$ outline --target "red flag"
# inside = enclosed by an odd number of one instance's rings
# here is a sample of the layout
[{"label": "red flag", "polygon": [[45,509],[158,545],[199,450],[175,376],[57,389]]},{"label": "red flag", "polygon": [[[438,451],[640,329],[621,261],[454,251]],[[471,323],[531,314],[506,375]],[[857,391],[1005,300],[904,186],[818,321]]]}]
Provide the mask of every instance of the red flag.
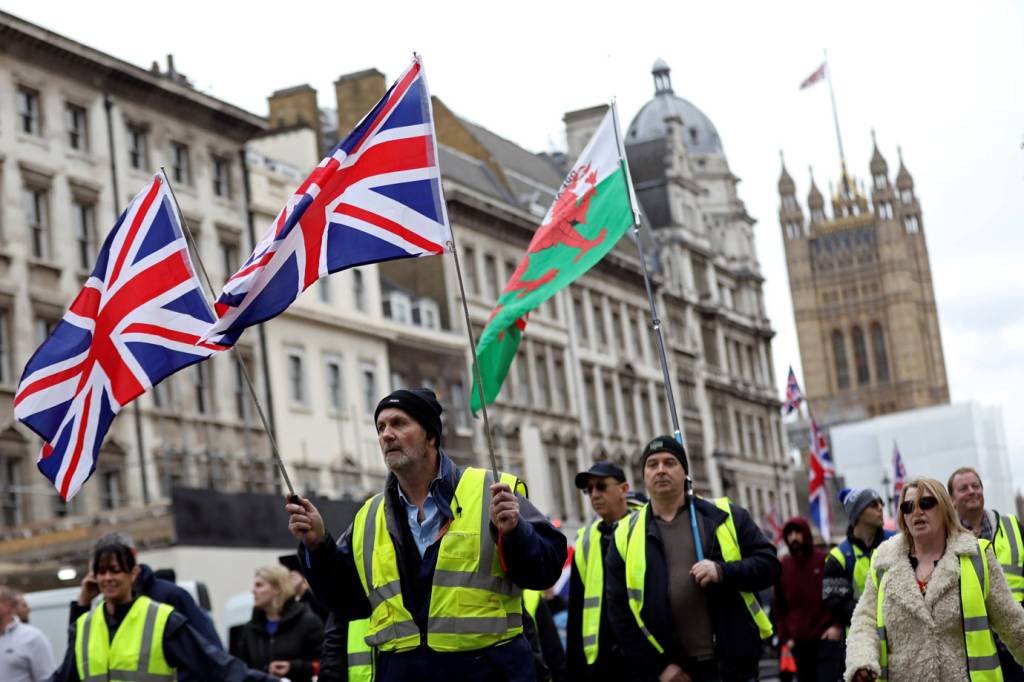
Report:
[{"label": "red flag", "polygon": [[825,78],[826,74],[826,64],[824,61],[815,71],[802,82],[799,89],[804,89]]}]

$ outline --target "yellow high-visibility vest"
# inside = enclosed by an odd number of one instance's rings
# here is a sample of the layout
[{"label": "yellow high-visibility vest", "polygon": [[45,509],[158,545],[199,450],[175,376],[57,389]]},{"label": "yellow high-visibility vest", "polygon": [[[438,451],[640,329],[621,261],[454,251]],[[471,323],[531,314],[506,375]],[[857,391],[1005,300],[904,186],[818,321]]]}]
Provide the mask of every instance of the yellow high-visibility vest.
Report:
[{"label": "yellow high-visibility vest", "polygon": [[582,628],[582,642],[585,658],[588,665],[594,664],[598,657],[599,649],[600,620],[604,587],[604,575],[603,571],[604,557],[601,550],[601,534],[599,528],[600,518],[579,530],[574,553],[574,562],[581,579],[584,589],[581,624]]},{"label": "yellow high-visibility vest", "polygon": [[[387,524],[383,494],[378,494],[366,502],[357,514],[353,523],[352,544],[354,559],[362,586],[370,602],[371,610],[365,643],[388,653],[414,649],[424,643],[433,650],[441,652],[468,651],[480,649],[509,640],[522,632],[522,594],[501,567],[495,542],[490,533],[489,501],[492,472],[476,468],[466,468],[454,492],[462,509],[451,522],[440,543],[432,584],[426,632],[424,637],[403,603],[397,555]],[[514,491],[520,483],[513,475],[501,473],[499,479]]]},{"label": "yellow high-visibility vest", "polygon": [[374,673],[373,649],[365,643],[365,639],[369,623],[368,619],[351,620],[348,625],[347,650],[348,682],[372,682]]},{"label": "yellow high-visibility vest", "polygon": [[[960,588],[964,634],[966,643],[967,665],[971,682],[999,682],[1003,680],[997,648],[989,625],[985,601],[989,593],[988,557],[985,552],[987,541],[981,540],[979,544],[979,555],[960,555]],[[876,614],[876,630],[879,642],[879,663],[881,670],[879,681],[888,680],[888,646],[884,612],[884,605],[887,571],[875,568],[872,575],[877,591]]]},{"label": "yellow high-visibility vest", "polygon": [[[650,508],[649,504],[629,517],[628,522],[620,522],[615,534],[616,547],[625,561],[626,583],[629,607],[642,633],[659,653],[664,653],[664,648],[647,628],[641,616],[644,598],[644,579],[646,572],[646,518]],[[727,518],[716,530],[716,538],[725,562],[739,561],[742,557],[728,497],[715,499],[715,505],[727,513]],[[753,594],[740,591],[740,595],[757,628],[762,639],[772,637],[773,631],[770,621]]]},{"label": "yellow high-visibility vest", "polygon": [[103,602],[76,620],[75,651],[77,672],[81,682],[170,682],[177,678],[175,672],[167,663],[163,649],[163,637],[168,619],[174,608],[157,602],[141,595],[134,602],[111,640],[103,612]]},{"label": "yellow high-visibility vest", "polygon": [[1001,565],[1008,585],[1015,599],[1019,602],[1024,603],[1024,568],[1022,568],[1022,549],[1024,549],[1019,521],[1012,515],[1000,515],[999,520],[1000,532],[996,533],[994,538],[993,547],[996,557]]}]

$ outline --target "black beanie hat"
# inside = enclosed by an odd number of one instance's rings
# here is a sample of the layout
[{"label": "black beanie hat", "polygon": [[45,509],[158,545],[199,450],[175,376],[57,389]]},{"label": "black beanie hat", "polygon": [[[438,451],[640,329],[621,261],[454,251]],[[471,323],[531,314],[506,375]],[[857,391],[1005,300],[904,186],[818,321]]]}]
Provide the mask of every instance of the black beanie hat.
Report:
[{"label": "black beanie hat", "polygon": [[437,446],[441,447],[442,433],[442,427],[441,416],[443,409],[432,390],[424,388],[399,389],[384,397],[378,404],[374,413],[375,423],[381,411],[388,408],[395,408],[400,409],[421,425],[429,436],[436,436]]},{"label": "black beanie hat", "polygon": [[675,456],[689,475],[689,469],[687,455],[684,446],[676,440],[673,436],[668,435],[664,435],[655,438],[646,445],[641,456],[641,467],[645,466],[646,461],[650,455],[661,452],[666,452]]}]

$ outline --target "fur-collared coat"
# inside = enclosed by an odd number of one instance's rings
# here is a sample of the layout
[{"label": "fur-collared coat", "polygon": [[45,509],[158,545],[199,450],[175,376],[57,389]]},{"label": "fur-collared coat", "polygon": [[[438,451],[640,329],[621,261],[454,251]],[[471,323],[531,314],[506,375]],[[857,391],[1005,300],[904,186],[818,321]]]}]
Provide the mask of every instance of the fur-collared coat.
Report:
[{"label": "fur-collared coat", "polygon": [[[977,555],[979,546],[976,538],[971,533],[961,533],[948,541],[946,551],[935,568],[924,595],[919,591],[909,559],[909,544],[901,533],[880,544],[874,555],[872,566],[888,570],[883,613],[887,633],[889,681],[928,680],[947,682],[969,682],[959,588],[961,555]],[[986,604],[990,624],[1019,662],[1024,660],[1024,611],[1014,599],[1006,583],[1002,569],[989,547],[987,551],[990,591]],[[869,578],[854,613],[848,638],[845,679],[849,682],[858,669],[865,668],[879,674],[879,646],[876,630],[877,591],[873,579]]]}]

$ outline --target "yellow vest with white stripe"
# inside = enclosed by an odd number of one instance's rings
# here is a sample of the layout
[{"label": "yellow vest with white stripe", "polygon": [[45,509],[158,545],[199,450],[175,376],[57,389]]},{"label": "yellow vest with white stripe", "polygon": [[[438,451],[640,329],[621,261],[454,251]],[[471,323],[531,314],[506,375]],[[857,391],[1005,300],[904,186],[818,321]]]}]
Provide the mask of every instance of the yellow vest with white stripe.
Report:
[{"label": "yellow vest with white stripe", "polygon": [[81,682],[115,681],[124,682],[158,682],[173,681],[177,676],[166,660],[163,650],[163,637],[167,621],[174,608],[140,596],[135,600],[111,640],[103,612],[104,606],[102,602],[90,611],[80,616],[76,621],[75,654],[78,676]]},{"label": "yellow vest with white stripe", "polygon": [[[664,648],[647,628],[642,619],[642,612],[644,596],[644,580],[646,572],[646,518],[650,508],[649,504],[628,518],[628,522],[620,522],[615,533],[616,547],[625,563],[627,596],[630,609],[640,629],[651,644],[659,653],[664,653]],[[714,504],[727,514],[727,519],[717,527],[715,536],[725,562],[739,561],[742,557],[728,497],[715,499]],[[770,621],[754,595],[748,592],[738,592],[757,627],[761,639],[771,638],[773,631]],[[633,531],[638,525],[639,531]]]},{"label": "yellow vest with white stripe", "polygon": [[[378,494],[366,502],[357,514],[353,523],[352,544],[354,559],[361,583],[370,603],[371,610],[365,643],[387,653],[412,650],[424,643],[432,650],[440,652],[470,651],[485,648],[511,639],[522,632],[522,600],[520,591],[501,568],[496,546],[490,532],[489,501],[492,472],[468,467],[463,473],[454,492],[462,509],[451,522],[440,543],[431,589],[427,626],[424,638],[403,602],[397,555],[387,524],[383,494]],[[514,490],[519,482],[513,475],[501,473],[500,480]]]},{"label": "yellow vest with white stripe", "polygon": [[1024,545],[1018,520],[1013,515],[999,515],[999,522],[1000,531],[995,534],[993,545],[994,552],[1003,570],[1008,585],[1015,599],[1019,602],[1024,603],[1024,568],[1022,568],[1022,554],[1024,554]]},{"label": "yellow vest with white stripe", "polygon": [[600,518],[579,530],[574,553],[574,562],[581,579],[584,590],[581,622],[583,651],[588,665],[594,664],[598,657],[601,612],[604,586],[604,576],[603,569],[604,559],[601,549],[601,534],[599,528]]},{"label": "yellow vest with white stripe", "polygon": [[373,682],[373,649],[365,643],[365,639],[369,623],[369,619],[351,620],[348,625],[347,654],[348,682]]},{"label": "yellow vest with white stripe", "polygon": [[[988,558],[985,551],[988,542],[983,540],[979,542],[979,555],[963,555],[959,556],[961,606],[969,676],[971,682],[1002,682],[1003,678],[997,648],[989,624],[985,602],[989,593]],[[879,646],[880,681],[888,680],[888,646],[884,612],[884,602],[887,571],[876,569],[872,575],[877,591],[876,614],[876,624]]]}]

